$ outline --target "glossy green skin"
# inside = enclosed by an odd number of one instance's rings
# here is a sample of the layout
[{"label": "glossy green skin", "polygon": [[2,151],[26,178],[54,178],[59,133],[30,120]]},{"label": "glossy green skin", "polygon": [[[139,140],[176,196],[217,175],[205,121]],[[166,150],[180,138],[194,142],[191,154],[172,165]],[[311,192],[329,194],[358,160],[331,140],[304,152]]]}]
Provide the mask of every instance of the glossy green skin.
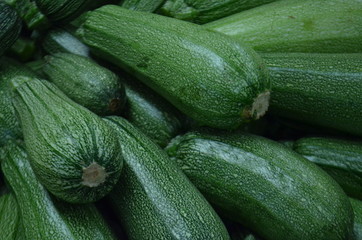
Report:
[{"label": "glossy green skin", "polygon": [[12,90],[10,84],[12,78],[20,76],[35,77],[36,75],[28,68],[13,60],[7,58],[3,58],[0,62],[0,146],[6,145],[4,144],[11,139],[17,139],[22,138],[22,132],[21,127],[16,115],[15,109],[12,104]]},{"label": "glossy green skin", "polygon": [[302,155],[309,160],[320,166],[324,170],[335,179],[348,195],[362,200],[362,142],[328,138],[313,137],[309,138],[303,138],[296,141],[293,147],[294,151]]},{"label": "glossy green skin", "polygon": [[[21,121],[27,151],[33,168],[41,183],[53,194],[59,198],[72,203],[83,203],[94,202],[109,193],[119,178],[123,162],[121,151],[116,135],[108,125],[99,117],[85,108],[77,104],[71,100],[52,84],[44,80],[24,78],[19,78],[14,90],[15,94],[13,102]],[[106,175],[105,181],[93,187],[86,186],[82,181],[83,170],[92,164],[96,163],[105,169]]]},{"label": "glossy green skin", "polygon": [[90,52],[89,48],[69,32],[60,28],[56,28],[48,32],[46,36],[44,38],[42,42],[42,46],[45,51],[49,54],[64,53],[69,53],[76,54],[81,56],[88,57],[90,56]]},{"label": "glossy green skin", "polygon": [[8,193],[6,194],[1,196],[0,199],[0,227],[1,239],[4,240],[13,240],[17,239],[22,240],[19,237],[21,234],[19,225],[22,225],[20,212],[18,208],[18,204],[13,193]]},{"label": "glossy green skin", "polygon": [[78,55],[67,53],[59,53],[45,57],[45,63],[43,67],[43,72],[47,79],[53,83],[70,98],[74,101],[101,116],[114,115],[120,112],[124,105],[126,100],[125,90],[117,75],[109,70],[99,65],[91,59]]},{"label": "glossy green skin", "polygon": [[357,135],[362,136],[362,97],[361,93],[362,85],[362,54],[293,54],[279,54],[266,54],[262,55],[267,64],[270,71],[273,93],[270,105],[270,111],[272,114],[292,119],[311,124],[327,127]]},{"label": "glossy green skin", "polygon": [[161,7],[161,12],[166,15],[179,19],[197,23],[200,24],[204,24],[221,18],[226,17],[244,10],[252,8],[268,3],[275,1],[276,0],[210,0],[167,0],[165,4]]},{"label": "glossy green skin", "polygon": [[206,28],[223,33],[248,44],[258,51],[267,52],[288,52],[349,53],[362,52],[362,33],[361,29],[362,23],[362,0],[349,0],[347,5],[345,0],[285,0],[278,1],[239,13],[210,23],[205,25]]},{"label": "glossy green skin", "polygon": [[0,56],[16,41],[19,36],[21,29],[22,25],[21,24],[21,20],[17,14],[14,9],[7,4],[3,2],[0,1]]},{"label": "glossy green skin", "polygon": [[145,12],[153,12],[157,10],[164,2],[166,0],[126,0],[122,2],[121,6],[128,9],[133,10]]},{"label": "glossy green skin", "polygon": [[298,240],[302,239],[317,240],[348,239],[352,233],[353,221],[353,212],[347,196],[336,182],[318,167],[291,150],[278,143],[258,136],[226,133],[213,134],[205,132],[191,132],[177,138],[168,146],[167,150],[170,156],[179,166],[191,181],[203,194],[208,200],[219,208],[227,216],[239,222],[267,240],[278,240],[283,239]]},{"label": "glossy green skin", "polygon": [[243,46],[224,35],[208,31],[197,25],[153,14],[128,10],[118,6],[106,5],[90,13],[87,19],[78,32],[82,40],[94,50],[95,54],[127,70],[135,75],[143,82],[169,101],[185,114],[202,124],[218,128],[235,128],[252,119],[254,115],[243,116],[245,111],[250,110],[252,103],[257,96],[269,89],[269,80],[261,59],[250,49]]},{"label": "glossy green skin", "polygon": [[362,202],[359,200],[355,200],[357,199],[350,198],[350,201],[352,205],[354,212],[355,217],[354,220],[354,240],[362,240]]},{"label": "glossy green skin", "polygon": [[182,130],[182,114],[164,99],[146,86],[139,82],[126,79],[121,81],[125,84],[127,100],[126,106],[122,114],[125,118],[142,132],[150,138],[157,144],[162,147],[165,147],[170,141],[174,137]]},{"label": "glossy green skin", "polygon": [[22,147],[13,144],[8,146],[7,151],[7,155],[2,164],[2,169],[7,180],[14,192],[16,197],[24,224],[26,239],[43,240],[47,239],[58,240],[91,240],[98,239],[105,240],[116,239],[111,232],[103,218],[94,205],[90,204],[79,205],[69,204],[51,197],[44,187],[38,181],[29,163],[27,154]]},{"label": "glossy green skin", "polygon": [[105,120],[118,134],[125,159],[125,166],[119,183],[115,187],[110,196],[115,210],[121,220],[129,238],[134,240],[151,239],[159,240],[168,239],[193,239],[197,240],[212,239],[230,239],[224,225],[211,207],[204,198],[177,167],[160,148],[138,130],[125,120],[118,117],[112,117]]}]

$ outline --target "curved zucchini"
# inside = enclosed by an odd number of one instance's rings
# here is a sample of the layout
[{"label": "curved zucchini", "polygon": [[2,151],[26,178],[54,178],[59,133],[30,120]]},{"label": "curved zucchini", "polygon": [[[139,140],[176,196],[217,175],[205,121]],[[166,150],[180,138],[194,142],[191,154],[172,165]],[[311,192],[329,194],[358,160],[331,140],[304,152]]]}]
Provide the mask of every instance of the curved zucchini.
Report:
[{"label": "curved zucchini", "polygon": [[226,36],[209,31],[197,25],[153,14],[128,10],[118,6],[106,5],[90,13],[78,32],[82,40],[94,50],[95,54],[112,62],[137,76],[143,82],[169,101],[185,114],[204,125],[226,129],[235,128],[244,123],[262,117],[267,109],[269,102],[269,80],[261,59],[250,49],[241,45],[238,41],[234,41]]},{"label": "curved zucchini", "polygon": [[117,132],[125,159],[125,166],[119,183],[110,194],[114,207],[122,222],[129,238],[137,240],[148,239],[230,239],[224,225],[211,207],[197,190],[188,180],[178,168],[176,164],[170,161],[165,153],[155,144],[124,119],[117,117],[111,117],[106,119],[107,123]]},{"label": "curved zucchini", "polygon": [[361,0],[349,0],[348,3],[344,0],[286,0],[278,1],[239,13],[204,25],[208,29],[220,32],[242,41],[251,46],[257,51],[268,52],[294,52],[339,53],[351,53],[362,52],[362,4]]},{"label": "curved zucchini", "polygon": [[0,146],[3,146],[8,140],[13,139],[19,139],[23,136],[20,124],[16,116],[16,112],[11,100],[12,98],[11,80],[15,77],[23,76],[30,77],[35,77],[36,75],[28,68],[15,61],[8,58],[4,58],[0,60]]},{"label": "curved zucchini", "polygon": [[69,204],[51,197],[42,185],[38,181],[29,163],[27,154],[23,148],[15,144],[7,145],[6,157],[2,163],[2,168],[7,181],[15,193],[24,224],[26,239],[43,240],[47,239],[56,240],[70,240],[99,239],[103,240],[110,239],[116,239],[106,224],[104,220],[94,205],[90,204],[79,205]]},{"label": "curved zucchini", "polygon": [[276,0],[167,0],[160,10],[163,14],[179,19],[194,22],[199,24],[203,24],[237,13],[247,9],[253,8],[261,5],[275,1]]},{"label": "curved zucchini", "polygon": [[177,138],[168,146],[167,150],[170,156],[179,166],[192,182],[204,195],[208,200],[219,208],[227,216],[249,228],[262,237],[268,240],[278,240],[283,239],[296,240],[305,239],[318,240],[349,239],[352,233],[353,221],[353,211],[346,195],[337,183],[318,167],[291,150],[276,142],[257,136],[226,133],[210,133],[209,132],[191,132]]},{"label": "curved zucchini", "polygon": [[126,0],[122,2],[121,6],[128,9],[133,10],[145,12],[153,12],[157,10],[164,2],[166,0]]},{"label": "curved zucchini", "polygon": [[20,232],[23,230],[22,227],[21,214],[18,207],[18,204],[15,197],[13,193],[10,192],[1,196],[0,197],[0,227],[1,239],[4,240],[16,240],[14,239],[25,240],[20,238],[19,237],[24,233]]},{"label": "curved zucchini", "polygon": [[91,59],[78,55],[67,53],[59,53],[45,57],[45,63],[43,67],[43,71],[47,79],[53,83],[70,98],[74,101],[95,113],[103,116],[110,115],[114,115],[120,112],[124,105],[126,100],[125,90],[123,84],[120,83],[118,76],[109,70],[99,65]]},{"label": "curved zucchini", "polygon": [[362,54],[307,54],[299,53],[279,54],[262,54],[262,56],[270,70],[273,92],[273,97],[271,101],[270,110],[272,114],[292,119],[311,124],[327,127],[357,135],[362,136],[362,96],[361,92],[362,86]]},{"label": "curved zucchini", "polygon": [[90,57],[90,52],[89,48],[69,32],[60,28],[56,28],[54,29],[49,31],[42,41],[42,46],[45,51],[49,54],[64,53],[70,53],[86,57]]},{"label": "curved zucchini", "polygon": [[21,24],[21,20],[17,14],[14,9],[7,4],[3,2],[0,1],[0,56],[9,48],[10,48],[15,41],[16,41],[19,36],[21,29],[22,25]]},{"label": "curved zucchini", "polygon": [[354,212],[354,217],[355,215],[354,222],[354,240],[362,240],[362,202],[358,200],[351,198],[350,197],[350,201],[352,205]]},{"label": "curved zucchini", "polygon": [[108,194],[118,180],[122,168],[123,160],[117,136],[109,126],[98,116],[74,102],[52,84],[46,81],[33,78],[23,78],[15,78],[12,83],[14,87],[14,95],[13,102],[21,121],[27,151],[34,171],[42,184],[53,194],[59,198],[69,202],[78,203],[94,202]]},{"label": "curved zucchini", "polygon": [[362,143],[360,142],[329,138],[312,137],[310,138],[303,138],[296,141],[293,146],[294,151],[300,154],[312,162],[318,165],[337,181],[339,184],[348,195],[362,200]]}]

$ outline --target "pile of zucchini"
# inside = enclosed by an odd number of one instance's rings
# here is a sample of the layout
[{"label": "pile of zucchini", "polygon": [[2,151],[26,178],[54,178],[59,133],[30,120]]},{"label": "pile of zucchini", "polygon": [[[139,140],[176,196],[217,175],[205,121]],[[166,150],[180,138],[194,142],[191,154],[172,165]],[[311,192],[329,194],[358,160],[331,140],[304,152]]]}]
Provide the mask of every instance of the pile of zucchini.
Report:
[{"label": "pile of zucchini", "polygon": [[164,240],[173,239],[206,240],[362,240],[362,0],[106,0],[93,2],[88,0],[0,0],[0,240],[96,240],[101,239]]}]

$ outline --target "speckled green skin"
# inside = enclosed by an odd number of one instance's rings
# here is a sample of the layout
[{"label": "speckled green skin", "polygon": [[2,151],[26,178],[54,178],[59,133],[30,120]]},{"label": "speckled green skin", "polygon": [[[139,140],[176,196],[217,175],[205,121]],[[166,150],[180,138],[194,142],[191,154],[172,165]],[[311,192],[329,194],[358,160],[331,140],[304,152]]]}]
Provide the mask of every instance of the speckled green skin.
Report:
[{"label": "speckled green skin", "polygon": [[13,240],[17,239],[22,240],[16,236],[22,234],[19,232],[21,229],[18,224],[22,224],[20,212],[18,208],[18,204],[15,198],[13,193],[8,193],[6,194],[1,196],[0,199],[0,227],[1,239],[4,240]]},{"label": "speckled green skin", "polygon": [[267,52],[321,52],[335,53],[362,52],[362,31],[360,30],[362,25],[362,0],[349,0],[348,3],[344,0],[285,0],[283,1],[278,1],[255,8],[215,21],[205,25],[206,28],[220,32],[242,41],[248,44],[258,51]]},{"label": "speckled green skin", "polygon": [[106,120],[118,134],[125,159],[125,166],[119,183],[110,194],[114,207],[130,239],[139,240],[148,239],[146,240],[187,239],[199,240],[212,239],[230,239],[225,227],[214,211],[204,198],[177,167],[160,148],[138,130],[125,120],[118,117],[106,118]]},{"label": "speckled green skin", "polygon": [[119,114],[126,101],[126,98],[124,86],[120,82],[118,76],[109,70],[99,65],[91,59],[78,55],[67,53],[58,53],[47,57],[43,68],[43,72],[47,79],[53,83],[70,98],[74,101],[95,113],[102,116],[113,115]]},{"label": "speckled green skin", "polygon": [[362,142],[328,138],[312,137],[310,138],[302,138],[295,142],[293,147],[296,152],[302,155],[309,160],[320,166],[324,170],[335,179],[348,195],[355,198],[362,199]]},{"label": "speckled green skin", "polygon": [[132,10],[140,11],[145,12],[153,12],[157,10],[163,3],[166,0],[124,0],[121,5],[123,7]]},{"label": "speckled green skin", "polygon": [[361,92],[362,86],[362,54],[279,54],[264,54],[262,55],[267,64],[270,71],[273,91],[270,108],[270,113],[307,123],[332,128],[352,134],[362,136],[362,96]]},{"label": "speckled green skin", "polygon": [[206,30],[198,25],[158,15],[128,10],[118,6],[106,5],[90,13],[87,19],[78,32],[82,40],[91,47],[98,56],[110,61],[134,74],[147,85],[164,97],[185,114],[202,124],[218,128],[235,128],[245,122],[252,120],[253,116],[243,116],[245,111],[250,109],[255,97],[269,89],[269,80],[261,59],[250,49],[224,35]]},{"label": "speckled green skin", "polygon": [[[27,151],[33,168],[41,183],[54,195],[68,202],[81,203],[93,202],[105,196],[118,181],[122,167],[123,159],[117,137],[110,127],[98,116],[71,100],[52,84],[44,80],[24,78],[15,80],[21,82],[12,84],[17,85],[14,90],[15,94],[13,102],[21,121]],[[103,168],[107,174],[104,182],[95,187],[90,187],[82,184],[83,169],[95,162]]]},{"label": "speckled green skin", "polygon": [[283,239],[296,240],[304,239],[318,240],[348,239],[352,233],[353,221],[353,212],[349,200],[338,184],[329,176],[315,165],[283,145],[258,136],[226,133],[213,134],[205,132],[191,132],[177,138],[166,148],[169,154],[193,183],[204,195],[208,200],[219,208],[227,216],[239,222],[267,240],[279,240]]},{"label": "speckled green skin", "polygon": [[242,11],[248,9],[261,5],[275,1],[276,0],[167,0],[165,4],[162,6],[161,11],[163,14],[179,19],[189,21],[201,24],[207,23]]},{"label": "speckled green skin", "polygon": [[182,114],[164,99],[140,82],[125,79],[121,81],[125,84],[126,92],[127,102],[124,110],[122,114],[126,119],[161,147],[165,147],[173,137],[175,137],[181,130],[182,126],[181,119]]},{"label": "speckled green skin", "polygon": [[20,124],[16,116],[15,109],[12,104],[12,90],[10,85],[11,79],[18,76],[22,76],[35,77],[36,75],[29,69],[23,65],[12,60],[7,58],[0,59],[0,146],[3,146],[8,140],[13,139],[17,139],[22,138],[22,132]]},{"label": "speckled green skin", "polygon": [[354,212],[355,217],[354,220],[354,240],[362,240],[362,202],[359,200],[355,200],[357,199],[350,198],[350,201],[352,205]]},{"label": "speckled green skin", "polygon": [[39,240],[51,239],[52,240],[105,240],[116,239],[106,224],[104,220],[94,205],[90,204],[79,205],[69,204],[52,198],[45,189],[38,181],[29,163],[27,154],[23,148],[14,144],[7,146],[7,155],[2,164],[2,169],[7,180],[14,192],[16,197],[24,224],[26,239]]},{"label": "speckled green skin", "polygon": [[90,56],[90,52],[89,48],[69,32],[61,28],[56,28],[51,30],[46,34],[46,35],[42,41],[42,46],[45,51],[49,54],[64,53],[69,53],[76,54],[81,56],[88,57]]},{"label": "speckled green skin", "polygon": [[14,9],[5,3],[0,1],[0,56],[16,41],[20,33],[22,25],[21,24],[21,20],[18,16]]}]

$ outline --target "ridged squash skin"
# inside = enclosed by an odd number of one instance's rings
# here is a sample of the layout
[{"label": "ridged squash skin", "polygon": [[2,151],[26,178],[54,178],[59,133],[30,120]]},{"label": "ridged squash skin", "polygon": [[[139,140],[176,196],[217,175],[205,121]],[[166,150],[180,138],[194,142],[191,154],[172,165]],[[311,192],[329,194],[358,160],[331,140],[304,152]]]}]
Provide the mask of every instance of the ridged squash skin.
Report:
[{"label": "ridged squash skin", "polygon": [[0,2],[0,56],[16,41],[19,36],[22,27],[21,20],[14,9],[7,4],[3,2]]},{"label": "ridged squash skin", "polygon": [[362,238],[362,201],[351,198],[350,197],[350,201],[352,205],[354,212],[354,217],[355,215],[354,222],[354,240],[361,240]]},{"label": "ridged squash skin", "polygon": [[57,86],[58,88],[74,101],[95,113],[102,116],[113,115],[119,114],[125,104],[126,100],[125,90],[117,75],[111,71],[99,65],[89,58],[69,53],[58,53],[56,54],[45,57],[45,63],[43,67],[43,72],[47,79]]},{"label": "ridged squash skin", "polygon": [[93,204],[87,204],[81,205],[69,204],[52,197],[39,182],[30,165],[27,154],[23,148],[15,144],[7,145],[7,153],[2,165],[3,172],[16,197],[24,224],[26,239],[39,240],[51,239],[52,240],[83,240],[87,239],[114,240],[116,239],[99,212]]},{"label": "ridged squash skin", "polygon": [[36,74],[28,68],[21,64],[11,59],[3,57],[0,61],[0,146],[3,146],[8,141],[12,139],[19,139],[23,136],[20,124],[17,118],[15,109],[12,103],[12,95],[11,80],[15,77],[23,76],[28,77],[36,77]]},{"label": "ridged squash skin", "polygon": [[293,146],[294,151],[300,154],[312,162],[318,165],[337,181],[346,193],[350,196],[362,200],[362,142],[330,138],[314,137],[303,138],[296,141]]},{"label": "ridged squash skin", "polygon": [[253,51],[228,37],[221,34],[209,31],[198,25],[150,13],[146,13],[128,10],[118,6],[107,5],[90,12],[86,20],[77,32],[82,40],[91,47],[95,54],[117,65],[134,74],[143,82],[169,101],[185,114],[202,124],[218,128],[235,128],[244,123],[260,117],[266,112],[268,106],[270,83],[263,62]]},{"label": "ridged squash skin", "polygon": [[145,12],[153,12],[157,10],[165,1],[166,0],[124,0],[121,4],[122,7],[132,10],[140,11]]},{"label": "ridged squash skin", "polygon": [[23,227],[18,225],[22,224],[20,211],[18,207],[18,204],[14,195],[12,192],[10,192],[0,196],[0,227],[1,239],[4,240],[25,240],[20,238],[19,237],[24,233],[21,233]]},{"label": "ridged squash skin", "polygon": [[334,53],[353,53],[362,52],[362,31],[360,30],[362,25],[362,0],[327,0],[284,0],[278,1],[245,11],[204,25],[208,29],[220,32],[242,41],[254,48],[255,50],[263,52],[289,52]]},{"label": "ridged squash skin", "polygon": [[225,227],[214,211],[204,198],[179,169],[176,164],[169,159],[166,153],[143,134],[124,119],[117,117],[111,117],[104,119],[117,133],[121,142],[124,158],[125,156],[125,166],[119,183],[115,187],[110,196],[112,202],[115,210],[119,217],[129,238],[133,240],[138,240],[191,239],[199,240],[210,239],[230,239]]},{"label": "ridged squash skin", "polygon": [[40,182],[53,194],[63,200],[74,203],[86,203],[96,201],[108,194],[119,178],[123,163],[121,149],[116,135],[112,130],[100,117],[74,102],[50,82],[33,78],[18,78],[13,81],[14,91],[13,103],[20,118],[27,150],[32,167]]},{"label": "ridged squash skin", "polygon": [[190,132],[173,140],[167,148],[169,155],[179,166],[190,180],[203,194],[214,205],[225,215],[249,228],[266,240],[278,240],[283,239],[298,240],[302,239],[317,240],[349,239],[352,233],[353,221],[353,211],[348,198],[338,184],[329,176],[315,165],[291,150],[276,142],[254,135],[223,133],[209,133],[205,131]]},{"label": "ridged squash skin", "polygon": [[273,92],[270,107],[270,113],[280,116],[319,126],[331,128],[352,134],[362,136],[362,96],[361,92],[362,86],[362,54],[324,54],[290,53],[282,54],[277,53],[273,54],[263,54],[262,56],[266,63],[270,72]]},{"label": "ridged squash skin", "polygon": [[204,24],[242,11],[248,9],[261,5],[275,1],[276,0],[167,0],[161,9],[161,12],[166,15],[179,19],[192,22],[199,24]]}]

